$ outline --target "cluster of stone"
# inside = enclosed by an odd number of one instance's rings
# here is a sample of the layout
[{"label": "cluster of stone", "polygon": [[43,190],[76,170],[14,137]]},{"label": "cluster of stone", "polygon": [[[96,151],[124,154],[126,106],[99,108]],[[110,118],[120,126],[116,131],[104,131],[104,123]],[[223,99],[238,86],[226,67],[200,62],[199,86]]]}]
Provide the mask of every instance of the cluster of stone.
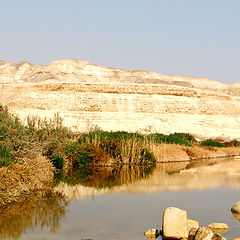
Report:
[{"label": "cluster of stone", "polygon": [[157,229],[152,229],[145,232],[145,236],[152,239],[156,239],[161,233],[163,239],[171,239],[192,240],[227,240],[220,234],[228,231],[228,225],[224,223],[212,223],[205,227],[200,227],[198,221],[192,220],[187,218],[187,212],[178,208],[174,207],[170,207],[165,210],[163,214],[162,225],[162,229],[159,233]]}]

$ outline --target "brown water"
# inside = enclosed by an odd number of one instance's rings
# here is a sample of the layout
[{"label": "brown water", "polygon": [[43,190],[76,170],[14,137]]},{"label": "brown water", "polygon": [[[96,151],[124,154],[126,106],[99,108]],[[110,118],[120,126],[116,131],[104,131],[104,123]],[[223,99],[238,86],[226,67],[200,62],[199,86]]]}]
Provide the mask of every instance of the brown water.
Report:
[{"label": "brown water", "polygon": [[146,239],[143,234],[149,228],[161,228],[162,214],[164,209],[170,206],[175,206],[187,210],[189,218],[200,221],[200,224],[205,226],[212,222],[226,222],[230,228],[228,232],[223,235],[229,240],[240,236],[240,223],[232,214],[230,210],[233,204],[240,200],[240,160],[223,159],[215,161],[207,161],[203,163],[179,163],[159,165],[155,168],[143,168],[131,167],[92,169],[83,169],[65,176],[61,176],[53,192],[41,193],[28,199],[22,204],[9,207],[0,217],[0,239],[34,239],[38,240],[53,239],[102,239]]}]

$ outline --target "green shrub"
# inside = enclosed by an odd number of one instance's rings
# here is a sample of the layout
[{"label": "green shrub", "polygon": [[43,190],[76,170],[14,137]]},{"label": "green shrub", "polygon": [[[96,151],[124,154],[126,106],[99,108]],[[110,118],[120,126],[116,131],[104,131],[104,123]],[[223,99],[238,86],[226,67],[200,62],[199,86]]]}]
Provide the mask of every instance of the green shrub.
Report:
[{"label": "green shrub", "polygon": [[79,143],[86,143],[87,141],[91,144],[94,143],[94,140],[98,141],[107,140],[105,141],[116,140],[120,140],[136,139],[141,139],[145,138],[141,135],[137,133],[130,133],[123,131],[111,132],[99,130],[94,130],[96,131],[92,131],[86,134],[81,134],[81,135],[78,140]]},{"label": "green shrub", "polygon": [[65,150],[65,155],[66,153],[67,157],[71,162],[74,165],[80,166],[81,165],[86,165],[90,164],[93,159],[93,154],[86,150],[88,149],[83,148],[77,143],[72,143],[68,145]]},{"label": "green shrub", "polygon": [[168,135],[167,135],[156,133],[157,134],[152,134],[148,135],[148,139],[151,140],[152,140],[156,143],[160,143],[177,144],[188,146],[192,146],[192,144],[195,140],[193,136],[189,134],[183,133],[176,133]]},{"label": "green shrub", "polygon": [[143,150],[142,148],[140,155],[141,155],[140,159],[140,163],[146,164],[149,163],[154,163],[156,162],[156,158],[154,157],[153,153],[148,150],[149,149],[144,148]]},{"label": "green shrub", "polygon": [[80,145],[78,143],[74,142],[66,146],[65,150],[65,154],[66,154],[71,157],[74,157],[79,150],[81,150]]},{"label": "green shrub", "polygon": [[223,147],[227,147],[222,143],[218,142],[211,139],[210,139],[203,141],[201,144],[201,145],[211,147],[220,147],[218,148]]},{"label": "green shrub", "polygon": [[82,165],[87,165],[91,164],[91,162],[93,159],[93,154],[90,153],[84,150],[81,151],[76,154],[75,163],[76,164],[79,166]]},{"label": "green shrub", "polygon": [[16,163],[16,160],[13,154],[12,154],[4,148],[1,145],[0,148],[0,167],[4,166],[8,166],[14,163]]},{"label": "green shrub", "polygon": [[240,141],[239,141],[235,139],[230,142],[233,146],[237,147],[240,146]]},{"label": "green shrub", "polygon": [[15,152],[18,154],[22,151],[29,147],[29,138],[27,133],[27,129],[24,126],[20,121],[18,117],[12,115],[8,112],[7,108],[3,108],[0,112],[0,140],[1,146],[5,147],[7,150]]},{"label": "green shrub", "polygon": [[102,140],[100,143],[100,148],[105,151],[105,153],[109,154],[112,157],[117,159],[118,158],[121,156],[121,149],[117,146],[117,142],[112,139],[108,139],[106,140]]},{"label": "green shrub", "polygon": [[62,169],[64,167],[65,163],[63,157],[61,153],[55,153],[50,157],[49,158],[50,160],[56,169]]}]

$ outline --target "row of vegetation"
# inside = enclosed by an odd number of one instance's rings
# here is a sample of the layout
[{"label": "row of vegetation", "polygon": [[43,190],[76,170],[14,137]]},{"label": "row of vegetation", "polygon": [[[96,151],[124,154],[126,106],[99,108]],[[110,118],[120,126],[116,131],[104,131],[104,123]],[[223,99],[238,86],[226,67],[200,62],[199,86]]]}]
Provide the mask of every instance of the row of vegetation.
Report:
[{"label": "row of vegetation", "polygon": [[17,117],[10,114],[6,108],[0,106],[0,166],[8,166],[20,162],[21,164],[21,159],[32,152],[43,155],[50,160],[57,169],[61,169],[65,166],[70,167],[76,167],[86,165],[95,164],[102,165],[119,163],[138,164],[144,164],[155,163],[157,159],[154,149],[159,145],[163,143],[170,144],[175,144],[190,147],[197,145],[208,147],[218,147],[240,146],[239,141],[235,140],[227,143],[210,139],[198,143],[192,135],[183,133],[176,133],[167,135],[156,133],[147,135],[143,135],[138,133],[118,132],[108,132],[100,130],[95,130],[88,133],[75,134],[63,126],[61,118],[57,115],[51,120],[41,120],[38,118],[27,118],[27,125],[23,125]]},{"label": "row of vegetation", "polygon": [[[93,170],[92,166],[121,165],[126,164],[144,166],[144,172],[150,172],[151,166],[158,162],[194,159],[198,159],[210,157],[215,157],[217,153],[228,155],[238,152],[239,141],[235,140],[228,142],[210,139],[199,142],[190,134],[178,133],[167,135],[157,133],[145,135],[139,133],[117,132],[110,132],[99,130],[94,130],[87,133],[75,133],[63,126],[62,120],[57,113],[52,120],[44,120],[34,117],[28,118],[24,125],[17,116],[12,115],[7,108],[0,105],[0,206],[10,201],[15,201],[23,192],[27,193],[37,189],[42,189],[48,182],[52,184],[54,169],[63,169],[65,173],[63,179],[67,182],[71,181],[66,173],[72,173],[76,176],[82,176],[72,182],[80,181],[86,184],[98,174],[96,170]],[[106,174],[107,178],[111,179],[113,174]]]}]

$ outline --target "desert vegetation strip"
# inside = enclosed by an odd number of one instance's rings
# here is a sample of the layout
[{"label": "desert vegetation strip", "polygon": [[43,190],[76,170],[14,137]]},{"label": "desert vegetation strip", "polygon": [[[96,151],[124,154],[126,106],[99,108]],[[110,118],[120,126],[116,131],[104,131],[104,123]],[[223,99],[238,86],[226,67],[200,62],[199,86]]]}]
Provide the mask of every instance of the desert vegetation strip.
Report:
[{"label": "desert vegetation strip", "polygon": [[17,116],[13,116],[6,107],[0,106],[0,206],[8,204],[9,202],[16,201],[21,197],[22,193],[27,194],[39,189],[52,185],[54,169],[60,169],[67,172],[71,169],[76,169],[87,166],[100,166],[129,164],[132,165],[153,165],[159,162],[167,162],[193,160],[206,158],[227,156],[240,154],[239,142],[236,140],[229,142],[225,142],[220,139],[215,140],[211,139],[199,143],[192,135],[184,133],[176,133],[168,135],[157,133],[145,135],[139,133],[117,132],[109,132],[96,129],[87,133],[74,133],[67,128],[63,126],[61,119],[57,113],[54,118],[49,120],[37,118],[28,118],[26,125],[22,124]]}]

